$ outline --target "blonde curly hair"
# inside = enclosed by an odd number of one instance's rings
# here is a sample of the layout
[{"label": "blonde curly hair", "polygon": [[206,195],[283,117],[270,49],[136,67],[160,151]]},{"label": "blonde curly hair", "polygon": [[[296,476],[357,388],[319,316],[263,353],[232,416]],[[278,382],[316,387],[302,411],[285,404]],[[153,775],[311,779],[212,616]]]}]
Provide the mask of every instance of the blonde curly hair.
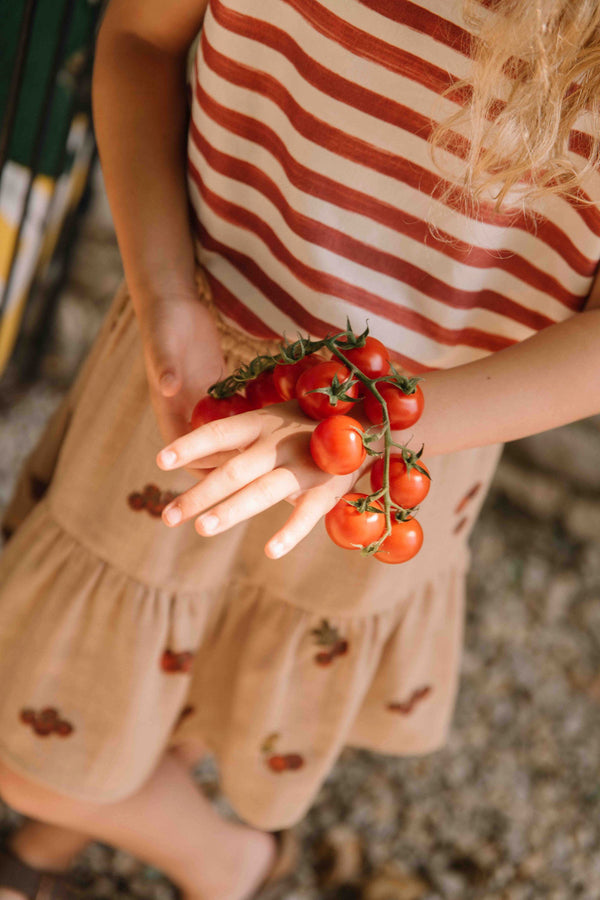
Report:
[{"label": "blonde curly hair", "polygon": [[[465,160],[460,193],[465,201],[476,205],[485,196],[493,196],[498,211],[516,187],[523,202],[551,193],[566,195],[584,203],[591,202],[581,188],[583,180],[600,161],[600,0],[464,0],[464,17],[473,34],[472,49],[473,62],[470,77],[451,86],[445,94],[467,98],[464,107],[434,128],[430,137],[435,161],[440,166],[439,148]],[[582,115],[586,121],[585,134],[573,133],[574,125]]]}]

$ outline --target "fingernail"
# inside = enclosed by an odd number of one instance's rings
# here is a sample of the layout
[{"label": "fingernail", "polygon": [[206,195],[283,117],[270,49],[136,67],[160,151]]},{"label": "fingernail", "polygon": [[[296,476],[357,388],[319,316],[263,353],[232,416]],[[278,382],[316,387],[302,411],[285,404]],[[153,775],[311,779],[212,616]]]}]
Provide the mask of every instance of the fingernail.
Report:
[{"label": "fingernail", "polygon": [[209,532],[215,531],[219,524],[219,520],[216,516],[212,515],[207,516],[198,518],[198,523],[204,531]]},{"label": "fingernail", "polygon": [[172,507],[165,512],[165,518],[169,524],[176,524],[180,522],[182,518],[182,512],[180,508],[175,506],[176,507]]},{"label": "fingernail", "polygon": [[271,544],[269,546],[272,557],[278,557],[282,555],[285,549],[283,544],[279,541]]},{"label": "fingernail", "polygon": [[171,450],[167,450],[160,453],[159,458],[161,464],[168,467],[173,465],[177,459],[175,452]]}]

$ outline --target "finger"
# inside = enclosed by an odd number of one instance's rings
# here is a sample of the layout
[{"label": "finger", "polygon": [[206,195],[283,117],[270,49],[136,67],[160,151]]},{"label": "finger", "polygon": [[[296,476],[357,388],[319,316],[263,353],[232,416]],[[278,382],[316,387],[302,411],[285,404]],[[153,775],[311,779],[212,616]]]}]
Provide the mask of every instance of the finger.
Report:
[{"label": "finger", "polygon": [[[251,482],[272,470],[275,463],[275,451],[269,453],[262,447],[258,450],[250,450],[231,459],[222,466],[211,471],[201,483],[193,486],[179,496],[163,510],[163,521],[169,525],[176,525],[188,520],[243,488]],[[178,511],[173,515],[174,510]]]},{"label": "finger", "polygon": [[279,468],[267,473],[236,493],[234,497],[223,503],[217,504],[205,515],[196,520],[195,527],[200,534],[211,535],[222,532],[247,519],[262,512],[284,499],[293,490],[297,487],[297,481],[291,470]]},{"label": "finger", "polygon": [[196,468],[201,469],[216,468],[223,465],[230,460],[234,458],[244,451],[243,447],[235,450],[219,452],[219,453],[212,454],[199,460],[194,461]]},{"label": "finger", "polygon": [[265,554],[272,559],[280,558],[291,550],[304,538],[309,534],[318,522],[329,510],[335,503],[330,491],[320,491],[314,488],[299,498],[292,513],[282,529],[271,538],[265,546]]},{"label": "finger", "polygon": [[159,468],[167,470],[175,469],[219,451],[235,450],[245,446],[257,439],[261,432],[261,423],[259,415],[254,411],[250,411],[210,422],[182,436],[161,450],[155,460]]}]

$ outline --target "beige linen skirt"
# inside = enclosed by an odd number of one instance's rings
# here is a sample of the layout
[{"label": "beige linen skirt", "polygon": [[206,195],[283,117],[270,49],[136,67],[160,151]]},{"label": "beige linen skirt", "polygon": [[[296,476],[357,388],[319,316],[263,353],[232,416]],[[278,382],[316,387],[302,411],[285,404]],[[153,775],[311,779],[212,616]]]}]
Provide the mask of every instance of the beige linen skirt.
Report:
[{"label": "beige linen skirt", "polygon": [[[263,546],[292,513],[286,501],[218,536],[200,537],[191,521],[171,530],[160,519],[167,500],[196,483],[191,472],[161,472],[154,459],[163,444],[150,403],[138,323],[126,287],[122,285],[77,378],[24,463],[1,525],[7,541],[0,563],[0,758],[17,772],[64,795],[100,804],[118,801],[140,789],[167,748],[195,736],[207,743],[217,759],[223,792],[239,816],[255,827],[271,830],[291,826],[303,817],[345,745],[396,755],[428,754],[445,745],[451,723],[458,685],[463,635],[465,573],[469,562],[468,537],[498,462],[500,445],[430,459],[432,488],[418,515],[426,537],[420,554],[405,565],[387,565],[334,546],[321,523],[295,549],[279,560],[267,559]],[[259,353],[278,353],[275,343],[249,337],[221,317],[205,288],[200,297],[215,316],[229,372]],[[356,487],[369,492],[368,475]]]}]

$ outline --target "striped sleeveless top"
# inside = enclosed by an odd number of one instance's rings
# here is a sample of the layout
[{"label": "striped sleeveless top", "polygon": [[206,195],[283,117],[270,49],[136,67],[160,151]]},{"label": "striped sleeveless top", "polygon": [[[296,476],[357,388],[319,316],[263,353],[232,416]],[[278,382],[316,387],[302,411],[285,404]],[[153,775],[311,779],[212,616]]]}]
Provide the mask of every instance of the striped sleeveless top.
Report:
[{"label": "striped sleeveless top", "polygon": [[[458,110],[459,96],[441,97],[442,91],[469,72],[469,35],[460,17],[462,0],[214,0],[210,1],[194,61],[188,153],[188,179],[199,261],[207,273],[216,303],[226,318],[248,333],[259,337],[296,339],[298,332],[317,338],[346,327],[347,316],[356,332],[366,327],[389,347],[398,363],[413,374],[465,363],[524,339],[582,310],[600,258],[600,210],[551,196],[533,204],[536,217],[496,215],[488,203],[476,218],[442,200],[436,187],[444,176],[432,160],[427,139],[432,124]],[[590,136],[579,129],[572,134],[571,153],[584,155]],[[600,200],[600,174],[593,173],[584,186],[587,196]],[[445,166],[458,166],[459,160],[442,150]]]}]

